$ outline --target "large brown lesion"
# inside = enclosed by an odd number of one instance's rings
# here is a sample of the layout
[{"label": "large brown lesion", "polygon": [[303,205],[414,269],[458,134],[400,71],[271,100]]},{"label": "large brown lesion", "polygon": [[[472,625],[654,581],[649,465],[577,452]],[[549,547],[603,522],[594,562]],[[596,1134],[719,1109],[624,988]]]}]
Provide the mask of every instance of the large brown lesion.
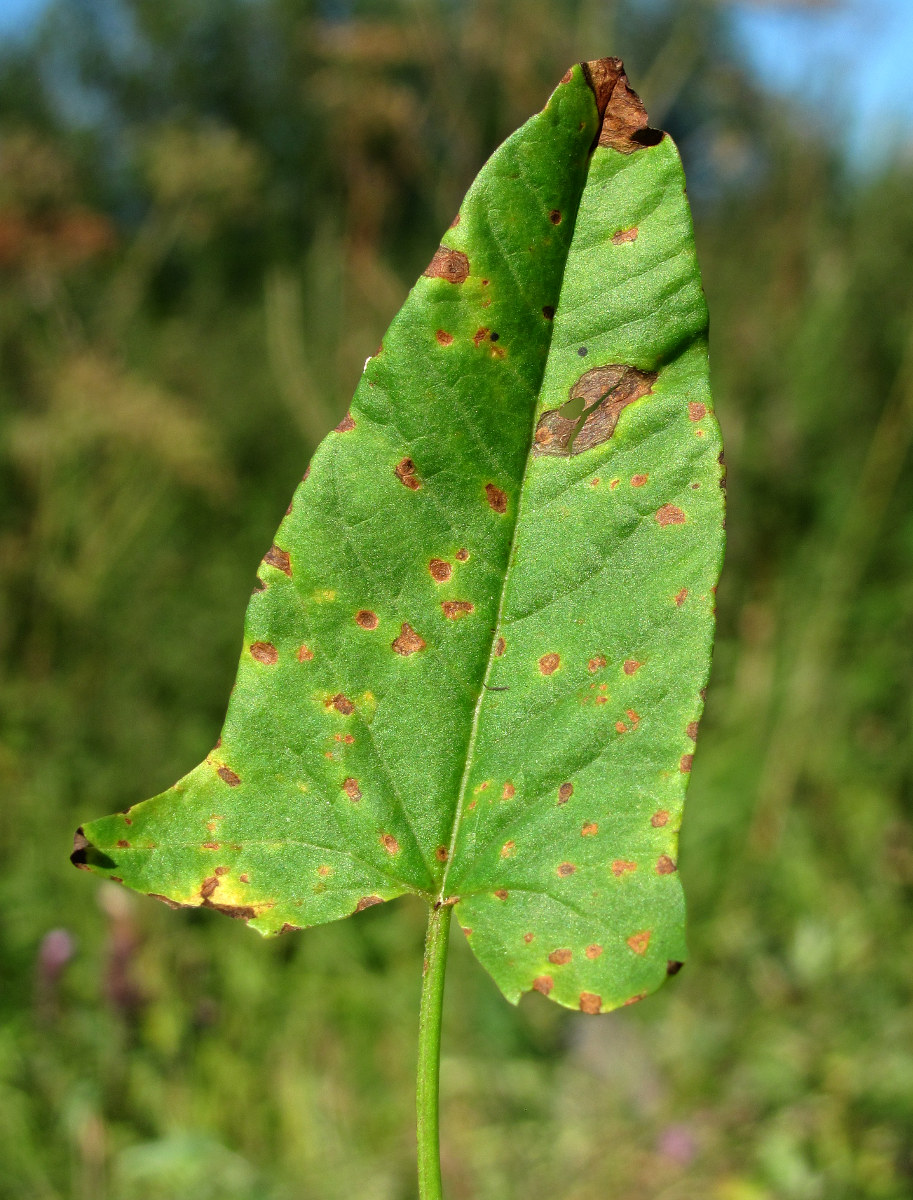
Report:
[{"label": "large brown lesion", "polygon": [[629,85],[622,60],[618,58],[605,58],[581,64],[586,79],[594,94],[601,122],[598,145],[629,154],[660,142],[665,135],[663,131],[650,128],[646,110],[638,95]]},{"label": "large brown lesion", "polygon": [[[567,403],[558,408],[544,412],[537,423],[533,447],[534,453],[569,457],[599,445],[612,437],[621,413],[629,404],[650,394],[658,374],[621,364],[608,364],[593,368],[581,375],[570,390]],[[580,412],[566,412],[571,407],[579,408]]]}]

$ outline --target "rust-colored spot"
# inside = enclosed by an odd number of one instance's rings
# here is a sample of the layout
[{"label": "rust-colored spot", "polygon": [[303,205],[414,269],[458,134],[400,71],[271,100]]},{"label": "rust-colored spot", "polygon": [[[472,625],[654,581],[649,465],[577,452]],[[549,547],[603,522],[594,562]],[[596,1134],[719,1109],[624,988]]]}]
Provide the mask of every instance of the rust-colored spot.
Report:
[{"label": "rust-colored spot", "polygon": [[212,841],[214,842],[205,842],[201,844],[201,848],[208,850],[215,851],[219,850],[221,847],[221,843]]},{"label": "rust-colored spot", "polygon": [[461,930],[467,938],[472,935],[472,928],[461,927]]},{"label": "rust-colored spot", "polygon": [[591,1015],[598,1014],[601,1010],[602,1001],[600,995],[584,991],[580,993],[580,1010],[585,1013]]},{"label": "rust-colored spot", "polygon": [[626,709],[626,714],[632,723],[632,727],[635,731],[638,727],[640,722],[640,716],[634,711],[630,709]]},{"label": "rust-colored spot", "polygon": [[689,419],[694,422],[702,420],[706,415],[706,408],[703,403],[695,402],[689,402],[688,408],[689,414]]},{"label": "rust-colored spot", "polygon": [[562,215],[560,211],[556,209],[552,209],[549,214],[549,218],[552,224],[557,225],[561,223],[562,219]]},{"label": "rust-colored spot", "polygon": [[468,560],[470,556],[468,549],[464,548],[460,548],[456,553],[455,557],[456,557],[458,561],[464,562]]},{"label": "rust-colored spot", "polygon": [[573,416],[565,415],[564,406],[544,412],[538,421],[534,438],[534,453],[568,457],[579,454],[609,440],[613,435],[622,411],[629,405],[650,394],[657,377],[657,372],[646,372],[624,364],[613,363],[592,368],[581,375],[569,390],[568,401],[583,401],[584,413]]},{"label": "rust-colored spot", "polygon": [[545,996],[549,995],[553,988],[554,984],[552,977],[547,975],[535,977],[532,984],[532,988]]},{"label": "rust-colored spot", "polygon": [[462,217],[458,211],[450,224],[449,228],[454,228],[458,226]]},{"label": "rust-colored spot", "polygon": [[255,581],[253,595],[256,595],[266,591],[268,586],[266,582],[258,576]]},{"label": "rust-colored spot", "polygon": [[668,960],[666,970],[667,976],[672,976],[677,974],[683,967],[684,963],[676,960]]},{"label": "rust-colored spot", "polygon": [[602,654],[590,659],[588,664],[588,668],[591,673],[595,673],[599,669],[604,668],[607,664],[607,660]]},{"label": "rust-colored spot", "polygon": [[118,848],[130,848],[130,844],[129,841],[123,839],[119,839],[116,844]]},{"label": "rust-colored spot", "polygon": [[379,618],[375,612],[368,610],[359,610],[355,616],[356,623],[362,628],[366,630],[372,630],[376,629],[379,623]]},{"label": "rust-colored spot", "polygon": [[462,284],[470,274],[470,264],[467,255],[461,251],[450,249],[441,245],[434,255],[431,261],[423,273],[425,277],[442,279],[452,284]]},{"label": "rust-colored spot", "polygon": [[446,601],[441,604],[444,615],[451,620],[457,620],[474,611],[474,603],[467,601]]},{"label": "rust-colored spot", "polygon": [[360,912],[369,907],[384,903],[383,898],[376,895],[371,895],[361,898],[358,902],[355,909],[355,912]]},{"label": "rust-colored spot", "polygon": [[570,782],[564,782],[559,786],[558,793],[558,804],[564,804],[570,799],[574,792],[574,785]]},{"label": "rust-colored spot", "polygon": [[624,1001],[624,1006],[630,1006],[639,1002],[646,998],[648,992],[642,992],[632,996]]},{"label": "rust-colored spot", "polygon": [[573,68],[569,68],[562,77],[559,84],[567,84],[572,80],[573,76]]},{"label": "rust-colored spot", "polygon": [[509,781],[505,783],[502,793],[502,800],[510,800],[515,796],[516,790],[513,784]]},{"label": "rust-colored spot", "polygon": [[438,329],[435,334],[437,342],[442,346],[446,347],[451,345],[454,340],[453,335],[441,329]]},{"label": "rust-colored spot", "polygon": [[239,877],[240,882],[245,884],[249,884],[249,876],[246,874],[241,874]]},{"label": "rust-colored spot", "polygon": [[547,305],[542,307],[542,315],[547,320],[553,320],[555,315],[555,311],[554,307],[550,305]]},{"label": "rust-colored spot", "polygon": [[306,645],[302,644],[296,652],[296,657],[299,662],[311,661],[314,656],[313,651]]},{"label": "rust-colored spot", "polygon": [[217,769],[218,776],[227,784],[232,787],[238,786],[241,782],[240,777],[228,767],[223,765]]},{"label": "rust-colored spot", "polygon": [[398,654],[405,657],[425,649],[427,644],[423,638],[405,621],[401,626],[401,631],[399,635],[391,644],[392,649]]},{"label": "rust-colored spot", "polygon": [[686,522],[686,515],[681,509],[671,503],[667,503],[659,508],[656,513],[655,517],[659,525],[663,527],[671,525],[682,524]]},{"label": "rust-colored spot", "polygon": [[697,739],[699,729],[699,725],[698,721],[691,721],[686,728],[686,734],[691,740],[696,741]]},{"label": "rust-colored spot", "polygon": [[670,814],[667,810],[658,810],[651,818],[651,825],[655,828],[659,828],[665,826],[668,822]]},{"label": "rust-colored spot", "polygon": [[485,491],[490,508],[495,512],[499,514],[504,514],[507,509],[507,497],[505,492],[492,483],[485,484]]},{"label": "rust-colored spot", "polygon": [[495,897],[502,901],[506,901],[508,897],[508,893],[506,889],[499,889],[494,892]]},{"label": "rust-colored spot", "polygon": [[637,863],[632,861],[618,859],[612,862],[611,868],[613,875],[617,878],[626,873],[635,871],[637,868]]},{"label": "rust-colored spot", "polygon": [[411,458],[405,457],[394,467],[394,473],[403,485],[411,490],[416,491],[422,487],[422,482],[415,474],[415,463]]},{"label": "rust-colored spot", "polygon": [[661,875],[667,875],[675,873],[677,869],[676,864],[668,855],[661,855],[657,861],[656,866],[656,872]]},{"label": "rust-colored spot", "polygon": [[598,833],[598,824],[591,822],[583,824],[581,831],[581,836],[587,837],[594,836]]},{"label": "rust-colored spot", "polygon": [[217,876],[214,875],[205,879],[200,888],[200,895],[205,900],[210,898],[214,893],[218,887],[220,882]]},{"label": "rust-colored spot", "polygon": [[650,129],[648,115],[638,95],[630,87],[621,58],[604,58],[583,64],[584,75],[594,94],[602,122],[597,144],[628,155],[648,146],[657,144],[665,137],[661,130]]},{"label": "rust-colored spot", "polygon": [[448,581],[452,575],[453,569],[450,563],[438,558],[432,558],[429,563],[429,571],[432,577],[436,582],[440,583]]},{"label": "rust-colored spot", "polygon": [[677,607],[681,607],[688,596],[688,588],[683,588],[675,595],[675,603]]},{"label": "rust-colored spot", "polygon": [[691,771],[693,762],[693,754],[686,754],[681,757],[679,766],[682,773],[688,773]]},{"label": "rust-colored spot", "polygon": [[572,957],[572,952],[570,948],[559,948],[552,952],[548,956],[548,961],[557,965],[565,965],[571,961]]},{"label": "rust-colored spot", "polygon": [[325,878],[332,875],[332,868],[328,865],[319,865],[317,873],[320,877]]},{"label": "rust-colored spot", "polygon": [[620,734],[626,733],[628,729],[624,722],[620,720],[616,722],[615,727],[616,731]]},{"label": "rust-colored spot", "polygon": [[356,424],[350,413],[347,412],[340,422],[335,428],[335,432],[344,433],[349,432],[355,428]]},{"label": "rust-colored spot", "polygon": [[552,652],[541,657],[538,662],[540,672],[547,677],[551,675],[560,667],[560,655],[556,653]]},{"label": "rust-colored spot", "polygon": [[630,481],[632,487],[639,488],[645,485],[648,481],[649,476],[646,474],[635,474]]},{"label": "rust-colored spot", "polygon": [[483,341],[487,338],[490,332],[489,327],[480,327],[475,334],[472,339],[474,345],[477,349]]},{"label": "rust-colored spot", "polygon": [[294,932],[301,931],[304,927],[295,925],[286,921],[279,930],[279,936]]},{"label": "rust-colored spot", "polygon": [[515,850],[515,842],[511,840],[504,843],[500,851],[500,856],[502,859],[507,858],[512,856]]},{"label": "rust-colored spot", "polygon": [[331,707],[343,715],[351,715],[355,710],[355,704],[343,694],[339,693],[326,701],[326,707]]},{"label": "rust-colored spot", "polygon": [[344,780],[341,788],[352,801],[357,801],[361,799],[362,793],[356,779],[350,777]]},{"label": "rust-colored spot", "polygon": [[447,847],[443,845],[439,845],[435,851],[436,860],[442,863],[446,863],[448,860],[448,851]]},{"label": "rust-colored spot", "polygon": [[507,646],[503,637],[499,637],[495,644],[494,651],[495,657],[502,657]]},{"label": "rust-colored spot", "polygon": [[380,843],[388,854],[394,855],[398,853],[400,849],[397,839],[391,834],[387,833],[382,833],[379,838]]},{"label": "rust-colored spot", "polygon": [[266,665],[275,665],[278,660],[278,652],[276,647],[271,643],[258,641],[252,644],[249,648],[251,656],[257,661]]},{"label": "rust-colored spot", "polygon": [[215,869],[215,876],[221,877],[229,873],[229,868],[226,866],[217,866]]},{"label": "rust-colored spot", "polygon": [[292,571],[289,553],[274,544],[270,548],[264,557],[263,562],[276,568],[283,572],[290,578],[292,577]]},{"label": "rust-colored spot", "polygon": [[626,229],[620,230],[611,237],[612,244],[616,246],[636,241],[639,234],[639,230],[637,226],[633,226]]},{"label": "rust-colored spot", "polygon": [[649,930],[643,930],[626,939],[626,943],[634,953],[641,955],[645,954],[649,944],[653,932]]},{"label": "rust-colored spot", "polygon": [[624,662],[623,667],[624,673],[629,676],[633,675],[643,664],[635,659],[629,659]]},{"label": "rust-colored spot", "polygon": [[603,947],[598,944],[589,944],[585,950],[585,956],[590,960],[594,960],[603,954]]},{"label": "rust-colored spot", "polygon": [[576,866],[569,862],[562,862],[557,868],[557,874],[561,877],[567,877],[573,874],[576,870]]}]

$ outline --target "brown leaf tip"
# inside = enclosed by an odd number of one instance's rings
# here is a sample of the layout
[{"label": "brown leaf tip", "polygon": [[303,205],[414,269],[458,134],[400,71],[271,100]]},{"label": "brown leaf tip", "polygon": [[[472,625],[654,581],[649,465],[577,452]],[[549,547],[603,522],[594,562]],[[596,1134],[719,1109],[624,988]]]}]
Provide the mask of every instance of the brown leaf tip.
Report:
[{"label": "brown leaf tip", "polygon": [[415,463],[411,458],[405,457],[394,467],[394,473],[403,485],[411,490],[416,491],[422,487],[422,482],[415,474]]},{"label": "brown leaf tip", "polygon": [[423,638],[405,621],[401,626],[400,635],[390,644],[395,653],[405,657],[425,649],[427,644]]},{"label": "brown leaf tip", "polygon": [[279,656],[277,648],[271,643],[258,641],[252,644],[249,649],[252,657],[257,661],[265,665],[276,665]]},{"label": "brown leaf tip", "polygon": [[580,992],[579,1002],[581,1011],[590,1015],[597,1015],[601,1010],[602,1000],[600,995],[587,992]]},{"label": "brown leaf tip", "polygon": [[74,835],[73,848],[70,856],[70,860],[73,865],[80,869],[89,870],[86,851],[90,848],[91,843],[87,839],[84,834],[83,828],[80,826],[76,831]]},{"label": "brown leaf tip", "polygon": [[454,250],[441,245],[435,253],[431,261],[423,273],[425,277],[442,279],[452,284],[462,284],[468,277],[470,273],[470,263],[466,254],[458,250]]},{"label": "brown leaf tip", "polygon": [[335,428],[335,431],[341,433],[345,433],[354,429],[356,425],[350,413],[347,412],[340,422]]},{"label": "brown leaf tip", "polygon": [[649,118],[639,97],[629,85],[622,60],[617,58],[605,58],[581,64],[587,81],[594,93],[601,122],[598,144],[628,154],[661,141],[664,136],[663,132],[649,128]]}]

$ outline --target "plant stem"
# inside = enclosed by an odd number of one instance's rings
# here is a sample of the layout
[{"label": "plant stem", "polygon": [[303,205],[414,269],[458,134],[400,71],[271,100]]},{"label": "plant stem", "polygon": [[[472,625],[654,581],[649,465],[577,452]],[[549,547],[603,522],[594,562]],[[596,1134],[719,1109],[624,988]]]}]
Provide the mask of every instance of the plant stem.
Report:
[{"label": "plant stem", "polygon": [[450,927],[451,906],[438,904],[431,909],[426,937],[420,1011],[417,1080],[417,1129],[419,1200],[442,1200],[442,1190],[439,1148],[439,1081],[440,1043],[444,986]]}]

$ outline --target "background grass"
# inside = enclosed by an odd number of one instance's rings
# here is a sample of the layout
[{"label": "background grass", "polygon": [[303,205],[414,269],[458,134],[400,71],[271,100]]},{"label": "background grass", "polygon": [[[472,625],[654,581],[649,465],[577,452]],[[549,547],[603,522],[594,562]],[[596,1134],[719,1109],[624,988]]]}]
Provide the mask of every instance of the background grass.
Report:
[{"label": "background grass", "polygon": [[720,638],[683,835],[681,867],[690,903],[690,964],[660,995],[605,1019],[586,1021],[531,995],[514,1011],[457,940],[446,996],[443,1084],[444,1170],[451,1200],[553,1195],[572,1200],[902,1200],[913,1192],[911,685],[913,681],[913,212],[909,158],[861,178],[802,116],[771,101],[738,62],[721,6],[576,0],[350,0],[61,0],[35,35],[0,54],[0,784],[0,1196],[26,1200],[407,1200],[414,1195],[412,1094],[423,911],[406,901],[270,944],[212,913],[174,913],[73,872],[66,859],[75,824],[157,793],[197,762],[220,727],[253,574],[314,444],[342,413],[362,367],[488,152],[542,103],[570,61],[620,52],[655,121],[673,130],[685,157],[711,314],[714,389],[730,462],[730,550],[719,598]]}]

